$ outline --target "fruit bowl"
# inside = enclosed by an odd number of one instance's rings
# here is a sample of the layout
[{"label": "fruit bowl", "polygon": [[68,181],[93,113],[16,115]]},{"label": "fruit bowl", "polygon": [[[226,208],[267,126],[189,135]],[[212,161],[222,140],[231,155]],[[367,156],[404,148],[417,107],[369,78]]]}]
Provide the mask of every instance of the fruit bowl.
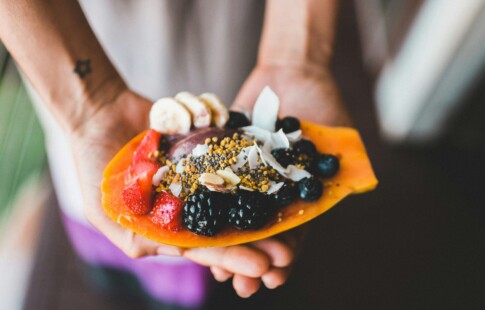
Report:
[{"label": "fruit bowl", "polygon": [[[348,195],[366,192],[375,188],[378,182],[373,171],[363,143],[358,132],[351,128],[322,126],[290,117],[279,120],[277,116],[279,103],[275,94],[266,89],[255,104],[252,126],[241,113],[227,112],[212,94],[201,98],[216,101],[210,106],[218,108],[209,120],[207,112],[199,113],[205,106],[197,106],[197,97],[185,92],[177,97],[182,102],[189,100],[191,114],[185,114],[183,105],[172,108],[176,102],[168,98],[163,99],[158,111],[153,109],[150,116],[158,116],[152,122],[152,129],[141,133],[122,148],[105,168],[101,188],[103,209],[112,220],[142,236],[161,243],[185,248],[225,246],[247,243],[269,237],[306,223],[328,210]],[[167,117],[176,115],[179,121],[168,126]],[[199,120],[199,128],[194,128],[196,116],[202,116]],[[263,117],[255,117],[262,114],[262,106],[267,115]]]},{"label": "fruit bowl", "polygon": [[340,159],[340,171],[329,181],[324,183],[325,193],[318,201],[311,202],[297,201],[279,210],[276,219],[261,229],[253,231],[242,231],[229,227],[220,232],[217,236],[212,237],[197,235],[187,230],[173,231],[163,228],[152,222],[149,215],[133,215],[122,200],[122,191],[125,186],[125,176],[132,162],[135,151],[146,133],[142,133],[132,140],[118,152],[106,168],[104,172],[102,186],[102,204],[105,211],[112,220],[142,236],[161,243],[187,248],[200,247],[226,246],[245,243],[269,237],[300,225],[322,214],[348,195],[366,192],[375,188],[377,184],[377,180],[374,174],[361,139],[357,131],[349,128],[334,128],[321,126],[306,122],[302,122],[302,130],[305,136],[314,141],[319,151],[338,155]]}]

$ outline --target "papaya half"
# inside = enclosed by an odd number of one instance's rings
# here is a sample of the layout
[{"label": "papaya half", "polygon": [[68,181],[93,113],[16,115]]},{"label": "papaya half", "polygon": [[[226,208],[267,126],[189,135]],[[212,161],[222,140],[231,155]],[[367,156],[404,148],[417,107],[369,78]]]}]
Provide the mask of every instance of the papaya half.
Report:
[{"label": "papaya half", "polygon": [[319,152],[336,155],[340,161],[340,170],[335,176],[324,181],[324,193],[320,199],[314,202],[306,202],[299,200],[280,210],[277,217],[263,228],[255,231],[242,231],[229,227],[212,237],[197,235],[186,229],[174,232],[160,227],[152,222],[149,215],[133,215],[123,203],[121,192],[125,185],[125,174],[132,161],[134,153],[144,136],[145,131],[133,139],[120,150],[107,166],[104,172],[101,188],[102,194],[102,205],[105,211],[112,220],[140,235],[160,243],[177,246],[184,248],[226,246],[245,243],[269,237],[293,228],[311,220],[328,210],[348,195],[366,192],[375,188],[378,182],[375,176],[364,146],[359,134],[355,129],[340,127],[326,127],[307,122],[301,122],[302,133],[315,144]]}]

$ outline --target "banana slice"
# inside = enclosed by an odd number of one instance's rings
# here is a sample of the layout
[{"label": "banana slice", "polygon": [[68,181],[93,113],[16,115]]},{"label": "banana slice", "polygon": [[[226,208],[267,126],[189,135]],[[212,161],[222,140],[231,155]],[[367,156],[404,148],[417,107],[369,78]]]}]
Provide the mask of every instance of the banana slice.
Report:
[{"label": "banana slice", "polygon": [[198,128],[209,127],[211,122],[211,111],[207,105],[194,95],[188,92],[179,92],[175,97],[175,99],[184,105],[188,109],[192,116],[193,122],[194,127]]},{"label": "banana slice", "polygon": [[199,96],[199,97],[210,109],[212,113],[212,122],[215,126],[219,128],[223,128],[226,123],[229,119],[229,113],[227,109],[221,101],[215,94],[209,93],[205,93]]},{"label": "banana slice", "polygon": [[191,116],[188,110],[180,103],[174,99],[169,97],[165,98],[161,98],[154,103],[149,113],[150,123],[150,128],[164,134],[185,134],[189,133],[191,126]]}]

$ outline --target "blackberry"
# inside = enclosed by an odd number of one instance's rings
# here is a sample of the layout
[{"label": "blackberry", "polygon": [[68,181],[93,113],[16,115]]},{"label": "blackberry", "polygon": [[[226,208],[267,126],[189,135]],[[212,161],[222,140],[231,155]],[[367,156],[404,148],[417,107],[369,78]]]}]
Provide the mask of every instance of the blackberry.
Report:
[{"label": "blackberry", "polygon": [[242,113],[233,111],[229,111],[229,119],[226,124],[225,126],[228,128],[234,129],[238,129],[238,128],[250,125],[250,123],[247,117]]},{"label": "blackberry", "polygon": [[339,160],[337,157],[329,154],[319,154],[316,158],[314,164],[314,170],[318,176],[324,178],[328,178],[334,176],[338,171],[340,167]]},{"label": "blackberry", "polygon": [[319,179],[315,177],[311,176],[313,177],[305,178],[303,179],[298,182],[298,186],[300,198],[304,200],[305,201],[314,201],[319,199],[323,193],[323,186]]},{"label": "blackberry", "polygon": [[282,166],[286,168],[288,165],[293,163],[293,155],[291,150],[289,149],[282,148],[272,149],[271,153],[275,158]]},{"label": "blackberry", "polygon": [[266,224],[273,213],[274,210],[267,195],[254,191],[247,191],[241,190],[236,195],[236,203],[229,211],[229,222],[237,228],[241,230],[255,230],[261,228]]},{"label": "blackberry", "polygon": [[293,117],[286,117],[281,120],[276,121],[276,130],[283,129],[283,132],[288,133],[293,132],[300,129],[300,122],[297,118]]},{"label": "blackberry", "polygon": [[298,189],[293,185],[295,184],[285,183],[275,194],[269,195],[269,199],[271,200],[273,205],[277,208],[281,208],[286,206],[290,204],[297,198],[298,194]]},{"label": "blackberry", "polygon": [[315,146],[311,141],[304,139],[302,139],[298,141],[293,145],[293,148],[297,154],[304,154],[310,157],[313,157],[316,153],[317,151]]},{"label": "blackberry", "polygon": [[231,195],[217,192],[213,192],[206,189],[199,189],[192,195],[188,197],[183,207],[183,221],[186,227],[191,231],[199,235],[210,236],[216,235],[224,226],[227,221],[227,202]]}]

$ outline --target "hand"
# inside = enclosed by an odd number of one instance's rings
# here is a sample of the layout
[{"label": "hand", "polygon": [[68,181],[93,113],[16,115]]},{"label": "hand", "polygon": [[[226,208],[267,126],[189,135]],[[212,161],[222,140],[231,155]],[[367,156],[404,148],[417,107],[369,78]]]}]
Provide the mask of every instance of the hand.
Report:
[{"label": "hand", "polygon": [[[267,288],[274,288],[285,283],[304,234],[305,227],[300,228],[287,232],[275,237],[246,244],[228,247],[184,249],[160,244],[142,237],[120,226],[107,217],[100,205],[100,192],[99,185],[102,179],[102,172],[107,163],[125,143],[135,135],[148,127],[147,118],[151,105],[149,101],[129,91],[123,91],[113,102],[100,110],[72,134],[73,147],[85,203],[86,217],[116,245],[129,256],[134,258],[149,255],[182,255],[196,262],[209,267],[217,280],[224,281],[232,277],[235,290],[242,297],[248,297],[257,291],[263,282]],[[255,99],[265,85],[270,85],[278,94],[282,100],[281,115],[292,115],[317,122],[325,122],[329,124],[338,124],[338,122],[331,122],[331,118],[316,118],[317,113],[309,113],[306,118],[303,108],[310,109],[312,105],[322,109],[333,104],[335,109],[341,106],[333,83],[329,76],[324,79],[321,75],[308,76],[303,72],[282,72],[275,68],[256,68],[242,89],[235,106],[241,110],[250,110]],[[293,102],[298,102],[298,113],[292,112],[289,108]],[[306,91],[295,94],[299,89],[298,82],[305,86]],[[289,92],[290,87],[284,87],[285,82],[290,85],[294,93]],[[342,113],[341,122],[346,120],[346,114]]]},{"label": "hand", "polygon": [[195,248],[185,250],[184,256],[200,264],[210,267],[212,273],[215,279],[220,282],[226,281],[232,277],[234,289],[239,296],[245,298],[249,297],[260,289],[262,282],[268,288],[273,289],[285,283],[296,255],[299,251],[303,237],[306,231],[305,227],[299,227],[299,228],[283,233],[277,236],[241,245],[225,247],[207,248]]},{"label": "hand", "polygon": [[[140,236],[112,221],[105,213],[100,204],[100,185],[104,168],[109,161],[121,147],[137,134],[148,127],[148,116],[151,102],[126,89],[111,102],[102,108],[79,127],[70,135],[84,200],[86,216],[90,222],[127,255],[134,258],[150,255],[182,255],[191,260],[211,268],[217,280],[226,280],[234,273],[234,286],[237,293],[243,297],[247,297],[259,289],[262,280],[267,287],[273,288],[283,283],[288,273],[288,267],[293,260],[298,243],[294,234],[283,234],[277,238],[263,240],[244,245],[225,247],[186,249],[160,244]],[[304,233],[300,230],[298,234]]]},{"label": "hand", "polygon": [[[350,119],[340,99],[336,85],[330,73],[325,69],[288,69],[277,67],[260,67],[255,68],[244,84],[231,109],[246,112],[251,111],[257,97],[263,88],[268,84],[280,98],[280,116],[292,116],[317,123],[329,125],[350,125]],[[271,289],[286,283],[293,262],[301,246],[307,226],[305,225],[274,237],[242,245],[217,249],[195,249],[186,251],[185,256],[205,265],[211,266],[211,270],[217,281],[225,281],[232,277],[234,289],[242,297],[247,297],[258,291],[262,281],[267,288]]]},{"label": "hand", "polygon": [[267,66],[261,65],[254,69],[244,84],[236,99],[232,109],[244,112],[251,112],[256,99],[264,87],[268,85],[280,97],[280,117],[291,116],[316,123],[334,126],[349,126],[351,123],[350,118],[341,100],[338,89],[331,73],[326,67],[316,66],[294,67]]},{"label": "hand", "polygon": [[116,99],[110,99],[103,103],[98,111],[70,134],[71,143],[84,201],[84,208],[87,219],[112,242],[130,257],[135,258],[150,255],[162,254],[167,255],[182,255],[182,249],[176,247],[160,244],[140,236],[112,221],[106,214],[101,206],[101,197],[100,186],[102,179],[102,174],[105,167],[111,159],[129,140],[142,131],[148,128],[148,116],[151,105],[150,101],[126,89],[112,96]]}]

